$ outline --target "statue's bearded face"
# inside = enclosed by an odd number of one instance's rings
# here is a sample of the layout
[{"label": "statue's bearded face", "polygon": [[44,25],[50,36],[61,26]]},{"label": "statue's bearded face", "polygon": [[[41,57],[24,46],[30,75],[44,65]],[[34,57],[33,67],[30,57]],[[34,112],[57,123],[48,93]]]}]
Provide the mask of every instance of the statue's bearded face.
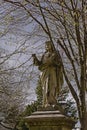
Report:
[{"label": "statue's bearded face", "polygon": [[48,52],[52,51],[52,49],[51,44],[46,44],[45,47],[46,51],[50,51]]}]

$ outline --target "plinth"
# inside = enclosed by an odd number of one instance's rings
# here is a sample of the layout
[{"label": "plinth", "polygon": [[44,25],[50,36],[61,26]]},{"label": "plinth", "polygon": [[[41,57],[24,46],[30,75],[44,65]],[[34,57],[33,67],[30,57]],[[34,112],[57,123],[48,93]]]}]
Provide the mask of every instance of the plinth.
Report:
[{"label": "plinth", "polygon": [[61,113],[59,110],[42,110],[44,111],[39,110],[41,111],[37,111],[33,113],[32,114],[32,115],[25,118],[25,121],[29,127],[29,130],[72,130],[73,126],[74,128],[75,122],[75,121]]}]

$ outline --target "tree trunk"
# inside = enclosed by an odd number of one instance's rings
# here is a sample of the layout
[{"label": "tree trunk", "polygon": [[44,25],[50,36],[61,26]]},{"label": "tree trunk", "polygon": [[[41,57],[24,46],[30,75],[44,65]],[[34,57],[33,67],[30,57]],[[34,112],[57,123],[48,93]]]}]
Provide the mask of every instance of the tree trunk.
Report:
[{"label": "tree trunk", "polygon": [[87,130],[87,111],[85,117],[84,129],[85,130]]},{"label": "tree trunk", "polygon": [[85,67],[86,63],[85,65],[86,61],[85,59],[81,61],[83,61],[81,64],[81,79],[80,80],[81,84],[80,93],[81,107],[81,121],[80,119],[81,125],[81,130],[87,130],[86,123],[87,123],[86,120],[87,122],[87,117],[86,116],[87,114],[86,110],[87,112],[86,107],[87,107],[86,104],[86,79],[85,81],[86,75],[86,65]]},{"label": "tree trunk", "polygon": [[[86,92],[86,114],[85,114],[85,127],[84,127],[84,130],[87,130],[87,92]],[[87,84],[86,84],[87,85]],[[86,86],[87,87],[87,86]]]}]

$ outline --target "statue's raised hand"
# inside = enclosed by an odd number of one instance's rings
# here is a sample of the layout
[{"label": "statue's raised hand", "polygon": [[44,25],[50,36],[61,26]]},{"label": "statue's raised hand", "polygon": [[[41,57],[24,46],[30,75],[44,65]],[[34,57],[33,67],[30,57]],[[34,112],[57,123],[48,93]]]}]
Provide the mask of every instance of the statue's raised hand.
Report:
[{"label": "statue's raised hand", "polygon": [[33,63],[37,66],[41,65],[40,64],[40,62],[37,57],[36,54],[32,54],[33,59]]}]

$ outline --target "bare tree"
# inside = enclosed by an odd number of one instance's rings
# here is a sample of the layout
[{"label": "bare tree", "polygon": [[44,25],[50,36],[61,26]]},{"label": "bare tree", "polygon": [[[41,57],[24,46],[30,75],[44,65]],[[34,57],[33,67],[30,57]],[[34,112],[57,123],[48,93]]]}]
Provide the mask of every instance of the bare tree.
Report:
[{"label": "bare tree", "polygon": [[[14,8],[14,12],[19,10],[18,15],[19,21],[16,20],[18,19],[12,20],[11,20],[14,24],[15,26],[15,20],[17,25],[19,23],[20,26],[25,23],[26,26],[26,22],[24,22],[23,21],[25,15],[26,17],[25,21],[29,20],[29,26],[30,28],[34,20],[35,22],[35,30],[31,30],[32,33],[28,33],[31,38],[30,34],[34,34],[31,36],[40,36],[41,40],[45,40],[42,38],[49,39],[50,39],[54,48],[55,48],[55,42],[57,42],[58,50],[61,56],[61,51],[62,49],[63,55],[62,57],[61,57],[63,69],[64,76],[67,83],[76,102],[79,116],[79,118],[81,125],[81,130],[86,130],[87,111],[85,98],[87,94],[86,87],[87,89],[86,82],[86,72],[87,42],[87,4],[86,0],[82,0],[78,1],[74,0],[66,1],[68,0],[58,0],[60,1],[54,0],[39,0],[35,1],[31,0],[17,0],[3,0],[3,6],[7,6],[12,7],[10,10],[10,17],[15,15],[12,14]],[[11,23],[10,26],[11,31],[13,26]],[[20,10],[22,10],[23,14],[21,16]],[[22,24],[19,22],[23,22],[23,23]],[[36,30],[39,30],[38,33]],[[6,14],[7,10],[5,10]],[[59,47],[61,48],[60,50]]]},{"label": "bare tree", "polygon": [[[10,53],[4,49],[0,48],[1,49],[0,58],[0,113],[4,113],[4,120],[1,121],[1,125],[2,125],[7,128],[12,129],[16,127],[19,117],[20,117],[20,113],[24,110],[24,106],[26,105],[26,100],[27,96],[29,96],[26,89],[29,89],[29,79],[30,75],[27,73],[29,72],[27,68],[27,72],[28,71],[26,74],[26,68],[27,66],[25,64],[26,64],[27,60],[28,61],[27,59],[21,63],[19,61],[18,63],[20,64],[16,65],[17,61],[14,65],[11,65],[10,66],[12,58],[11,60],[10,58],[14,57],[14,61],[15,59],[14,55],[16,55],[16,58],[18,54],[19,54],[17,50],[11,53],[10,51]],[[21,68],[24,67],[24,65],[25,65],[25,67],[25,69]],[[3,123],[4,121],[4,125]],[[17,53],[14,53],[15,52]],[[20,54],[21,56],[21,53]]]}]

